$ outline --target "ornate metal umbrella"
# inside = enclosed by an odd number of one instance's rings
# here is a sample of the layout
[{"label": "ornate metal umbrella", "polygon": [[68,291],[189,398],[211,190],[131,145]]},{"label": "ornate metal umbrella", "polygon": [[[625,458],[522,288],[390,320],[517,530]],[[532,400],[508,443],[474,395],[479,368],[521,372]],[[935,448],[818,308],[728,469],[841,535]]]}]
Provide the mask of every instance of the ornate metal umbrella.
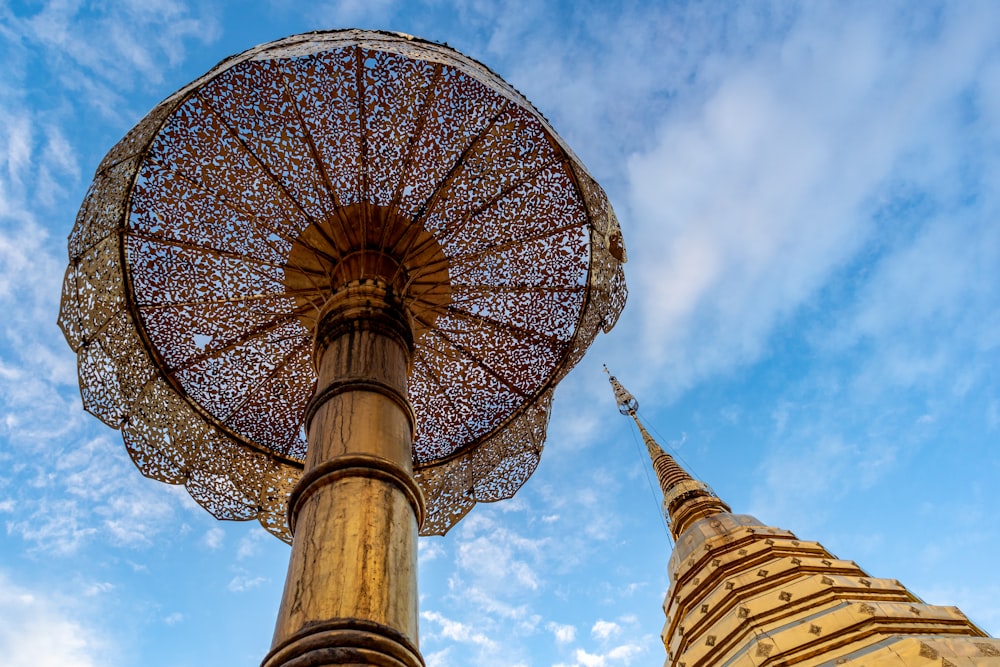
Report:
[{"label": "ornate metal umbrella", "polygon": [[[269,531],[289,541],[299,508],[321,494],[313,478],[363,468],[407,497],[422,534],[443,534],[477,502],[509,498],[534,471],[541,450],[554,386],[578,361],[598,331],[613,326],[624,304],[623,249],[617,221],[604,193],[532,104],[484,66],[444,46],[397,34],[351,30],[298,35],[257,47],[223,62],[155,107],[101,162],[73,229],[59,323],[78,358],[84,407],[122,433],[127,449],[143,475],[184,487],[219,519],[258,519]],[[407,452],[390,466],[394,453],[375,443],[389,439]],[[408,427],[384,426],[401,416]]]}]

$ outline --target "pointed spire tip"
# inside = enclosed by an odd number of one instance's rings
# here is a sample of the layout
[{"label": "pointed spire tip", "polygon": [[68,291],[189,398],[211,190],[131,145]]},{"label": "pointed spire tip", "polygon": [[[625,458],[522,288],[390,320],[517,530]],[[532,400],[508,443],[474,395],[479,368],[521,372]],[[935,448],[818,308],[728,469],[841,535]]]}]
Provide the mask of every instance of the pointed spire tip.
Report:
[{"label": "pointed spire tip", "polygon": [[639,406],[637,401],[632,394],[625,389],[613,374],[612,375],[605,365],[604,368],[609,377],[609,381],[612,385],[619,411],[623,415],[630,416],[634,416]]}]

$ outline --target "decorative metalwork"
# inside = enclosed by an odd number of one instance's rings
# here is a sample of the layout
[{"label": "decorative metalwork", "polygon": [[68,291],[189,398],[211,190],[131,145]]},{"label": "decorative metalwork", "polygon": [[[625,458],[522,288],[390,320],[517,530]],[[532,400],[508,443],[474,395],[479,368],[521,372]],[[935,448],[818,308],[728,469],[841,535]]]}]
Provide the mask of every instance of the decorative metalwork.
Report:
[{"label": "decorative metalwork", "polygon": [[598,331],[612,328],[625,302],[624,252],[617,220],[602,190],[532,105],[487,68],[447,47],[396,34],[350,30],[300,35],[259,46],[224,62],[153,109],[101,162],[71,234],[59,323],[78,357],[81,391],[86,409],[122,432],[126,447],[143,475],[180,485],[217,518],[258,519],[270,532],[288,540],[284,506],[307,453],[302,420],[314,388],[311,323],[328,296],[349,275],[390,275],[413,319],[416,345],[408,392],[418,421],[413,448],[414,472],[427,498],[428,514],[421,533],[442,535],[476,503],[509,498],[539,463],[554,385],[576,364]]}]

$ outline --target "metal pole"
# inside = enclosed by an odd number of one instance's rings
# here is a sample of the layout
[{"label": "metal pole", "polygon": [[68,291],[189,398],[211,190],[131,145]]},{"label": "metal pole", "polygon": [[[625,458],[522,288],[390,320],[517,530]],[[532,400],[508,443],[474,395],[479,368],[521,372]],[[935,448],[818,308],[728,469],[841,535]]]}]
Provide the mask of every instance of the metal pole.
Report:
[{"label": "metal pole", "polygon": [[323,665],[376,665],[396,667],[419,667],[424,664],[418,650],[417,539],[424,512],[423,497],[413,477],[411,446],[415,423],[406,388],[413,347],[412,329],[406,309],[381,279],[357,280],[336,292],[317,318],[314,353],[318,382],[306,419],[309,448],[303,476],[289,499],[289,520],[293,533],[292,553],[271,651],[262,667],[317,667]]}]

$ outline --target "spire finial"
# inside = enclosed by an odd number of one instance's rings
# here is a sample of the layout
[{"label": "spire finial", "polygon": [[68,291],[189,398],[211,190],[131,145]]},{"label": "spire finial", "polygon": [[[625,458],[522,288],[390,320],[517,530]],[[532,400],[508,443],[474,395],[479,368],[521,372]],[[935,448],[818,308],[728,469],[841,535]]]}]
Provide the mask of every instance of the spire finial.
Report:
[{"label": "spire finial", "polygon": [[675,540],[695,520],[723,512],[729,512],[730,508],[705,484],[695,479],[676,462],[673,457],[666,453],[644,427],[637,415],[638,401],[632,396],[609,370],[604,366],[605,371],[613,388],[619,411],[622,415],[630,416],[636,424],[645,443],[664,498],[664,513],[670,524],[671,533]]},{"label": "spire finial", "polygon": [[609,380],[612,385],[620,414],[631,416],[635,419],[637,410],[639,406],[637,400],[621,384],[613,374],[611,374],[606,365],[603,365],[604,371],[609,375]]},{"label": "spire finial", "polygon": [[637,411],[639,406],[638,402],[630,392],[610,373],[605,364],[604,369],[609,376],[609,381],[613,388],[619,411],[622,415],[631,416],[640,431],[652,461],[660,455],[665,453],[659,445],[646,430],[638,418]]}]

